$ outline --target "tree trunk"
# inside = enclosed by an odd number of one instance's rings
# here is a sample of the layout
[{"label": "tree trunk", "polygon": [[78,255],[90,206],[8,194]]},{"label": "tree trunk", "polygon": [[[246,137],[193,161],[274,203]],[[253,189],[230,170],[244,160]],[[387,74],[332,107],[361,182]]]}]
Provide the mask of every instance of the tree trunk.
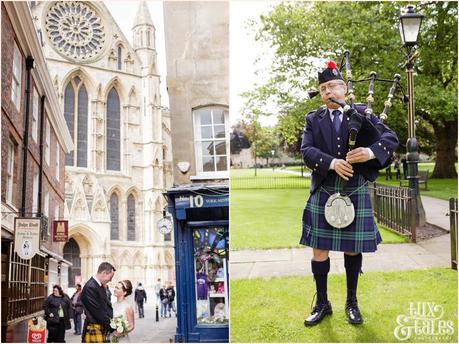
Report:
[{"label": "tree trunk", "polygon": [[456,158],[456,145],[458,137],[458,122],[456,120],[433,125],[434,132],[436,139],[436,161],[432,177],[435,178],[457,178],[457,174],[455,166]]}]

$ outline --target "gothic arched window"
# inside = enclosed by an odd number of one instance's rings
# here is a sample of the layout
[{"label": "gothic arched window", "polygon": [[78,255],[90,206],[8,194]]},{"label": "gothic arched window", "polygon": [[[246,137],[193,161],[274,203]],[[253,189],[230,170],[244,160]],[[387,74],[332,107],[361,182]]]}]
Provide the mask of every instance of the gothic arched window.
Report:
[{"label": "gothic arched window", "polygon": [[146,33],[146,44],[149,48],[150,44],[150,30],[147,30]]},{"label": "gothic arched window", "polygon": [[112,88],[108,94],[107,105],[107,114],[106,137],[106,166],[107,170],[111,170],[120,171],[120,102],[118,94],[114,87]]},{"label": "gothic arched window", "polygon": [[131,193],[128,197],[127,202],[127,240],[130,241],[134,241],[136,240],[135,219],[135,198]]},{"label": "gothic arched window", "polygon": [[64,114],[68,128],[74,143],[74,150],[66,155],[66,165],[71,166],[75,166],[75,160],[78,167],[87,167],[88,114],[88,96],[85,85],[77,75],[66,86],[64,94]]},{"label": "gothic arched window", "polygon": [[110,218],[111,222],[110,229],[110,233],[111,240],[119,240],[119,206],[118,197],[116,193],[113,193],[110,198]]},{"label": "gothic arched window", "polygon": [[118,70],[121,70],[122,68],[122,47],[120,46],[118,46],[118,53],[117,58],[118,66]]},{"label": "gothic arched window", "polygon": [[75,287],[75,276],[81,276],[81,264],[80,249],[78,243],[71,237],[68,242],[64,246],[63,250],[64,258],[65,259],[73,264],[69,267],[68,276],[68,287]]}]

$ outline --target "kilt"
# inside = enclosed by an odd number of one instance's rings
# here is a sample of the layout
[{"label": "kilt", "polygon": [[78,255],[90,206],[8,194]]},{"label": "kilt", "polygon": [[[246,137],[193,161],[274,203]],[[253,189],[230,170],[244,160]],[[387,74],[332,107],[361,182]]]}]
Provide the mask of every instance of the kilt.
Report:
[{"label": "kilt", "polygon": [[82,342],[87,343],[101,343],[108,342],[108,337],[106,332],[101,324],[88,324],[84,332],[84,336]]},{"label": "kilt", "polygon": [[347,195],[351,193],[350,198],[354,206],[355,214],[355,220],[348,226],[341,229],[337,229],[329,225],[325,218],[324,211],[325,205],[330,195],[340,191],[342,179],[333,171],[329,171],[329,174],[321,186],[314,193],[310,195],[303,213],[303,225],[302,236],[300,240],[300,244],[323,250],[350,252],[373,252],[377,250],[377,246],[382,240],[374,219],[370,196],[365,178],[357,172],[353,176],[348,182],[345,189]]}]

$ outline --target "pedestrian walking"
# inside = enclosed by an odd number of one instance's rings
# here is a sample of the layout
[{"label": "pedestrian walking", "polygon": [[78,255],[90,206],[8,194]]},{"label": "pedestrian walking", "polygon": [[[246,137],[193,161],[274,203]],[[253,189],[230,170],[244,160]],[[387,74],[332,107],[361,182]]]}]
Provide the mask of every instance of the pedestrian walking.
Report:
[{"label": "pedestrian walking", "polygon": [[137,288],[135,289],[135,293],[134,298],[138,308],[139,314],[139,318],[144,318],[144,301],[146,304],[147,300],[147,297],[145,289],[143,287],[141,282],[139,282]]},{"label": "pedestrian walking", "polygon": [[167,312],[169,317],[171,317],[171,311],[173,311],[176,315],[175,302],[175,291],[172,282],[169,282],[169,285],[166,290],[168,299],[168,307]]},{"label": "pedestrian walking", "polygon": [[74,334],[77,335],[81,335],[82,333],[82,322],[81,318],[83,313],[83,306],[81,300],[81,295],[82,289],[81,284],[76,284],[76,292],[72,295],[71,299],[71,303],[73,312],[74,328]]},{"label": "pedestrian walking", "polygon": [[159,305],[161,304],[160,294],[160,290],[162,286],[161,283],[161,279],[159,278],[158,277],[157,282],[154,287],[156,298],[156,304]]},{"label": "pedestrian walking", "polygon": [[43,306],[45,314],[45,319],[47,323],[48,335],[47,343],[55,342],[60,343],[65,342],[65,331],[71,328],[70,319],[72,312],[71,301],[59,285],[54,285],[52,294],[49,295],[45,300]]},{"label": "pedestrian walking", "polygon": [[166,317],[167,312],[169,305],[168,306],[169,302],[167,291],[167,286],[164,284],[159,293],[160,297],[161,311],[160,310],[161,317]]}]

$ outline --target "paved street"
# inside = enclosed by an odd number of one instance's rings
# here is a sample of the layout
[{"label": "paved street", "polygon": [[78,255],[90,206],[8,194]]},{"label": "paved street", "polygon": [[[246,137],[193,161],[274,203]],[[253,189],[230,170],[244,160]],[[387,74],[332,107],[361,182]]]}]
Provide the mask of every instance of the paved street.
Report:
[{"label": "paved street", "polygon": [[[155,311],[153,303],[147,303],[145,306],[145,318],[139,319],[137,313],[135,316],[135,330],[129,335],[131,343],[166,343],[173,342],[176,329],[176,318],[174,315],[170,318],[162,319],[164,318],[159,318],[159,322],[155,322]],[[72,323],[72,329],[66,332],[66,342],[71,343],[81,343],[81,336],[77,336],[73,334],[73,321]]]}]

